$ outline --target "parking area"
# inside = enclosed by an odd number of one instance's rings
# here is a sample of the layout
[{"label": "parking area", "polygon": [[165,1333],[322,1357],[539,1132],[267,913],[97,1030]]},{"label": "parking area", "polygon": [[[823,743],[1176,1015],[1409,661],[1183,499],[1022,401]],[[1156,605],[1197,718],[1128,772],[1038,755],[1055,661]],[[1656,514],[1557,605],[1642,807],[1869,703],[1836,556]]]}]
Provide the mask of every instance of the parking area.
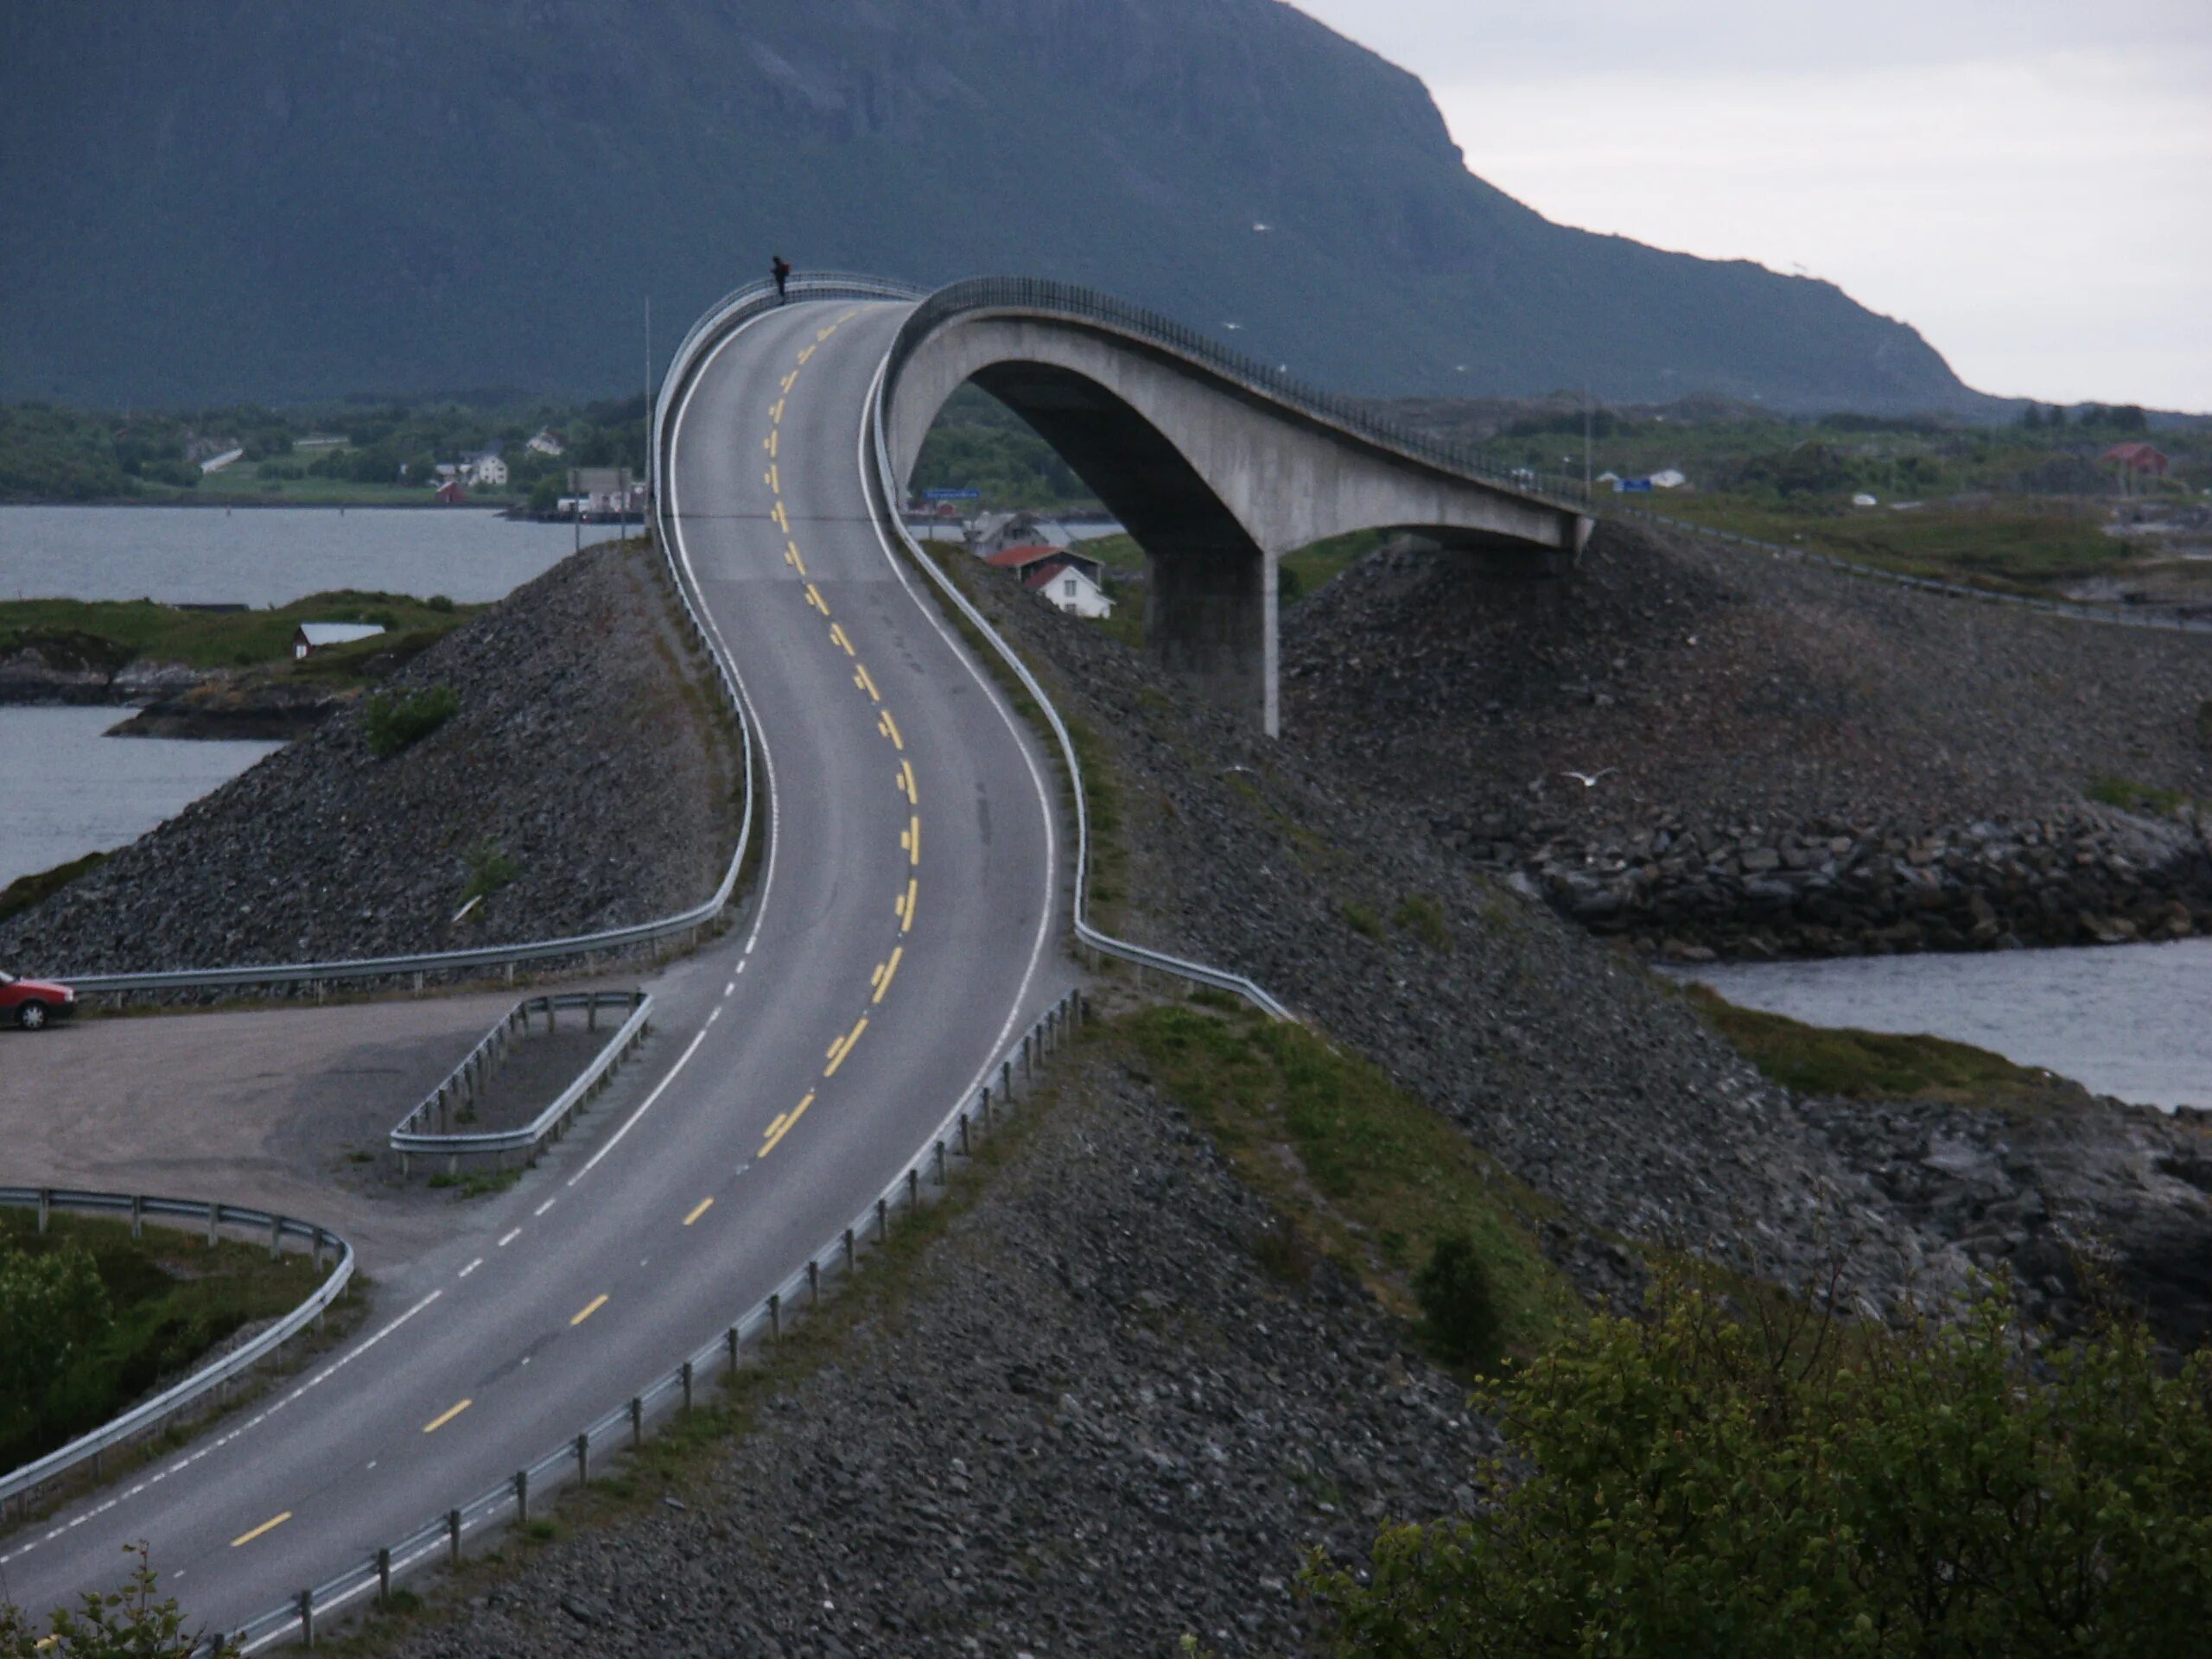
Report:
[{"label": "parking area", "polygon": [[353,1239],[370,1274],[404,1263],[428,1247],[466,1230],[472,1217],[450,1193],[395,1181],[383,1136],[404,1111],[429,1092],[513,1003],[513,993],[480,993],[454,997],[67,1020],[35,1033],[0,1029],[0,1180],[220,1199],[291,1214],[329,1226]]}]

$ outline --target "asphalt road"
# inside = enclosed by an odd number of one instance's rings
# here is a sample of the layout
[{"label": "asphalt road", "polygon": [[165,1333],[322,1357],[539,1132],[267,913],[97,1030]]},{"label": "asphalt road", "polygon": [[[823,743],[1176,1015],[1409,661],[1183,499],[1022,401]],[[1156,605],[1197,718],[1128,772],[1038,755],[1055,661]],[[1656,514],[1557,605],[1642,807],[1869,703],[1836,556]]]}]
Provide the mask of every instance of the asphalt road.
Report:
[{"label": "asphalt road", "polygon": [[872,379],[905,306],[805,302],[765,315],[726,340],[695,382],[678,417],[669,486],[682,550],[739,671],[766,761],[769,848],[745,926],[664,976],[655,1078],[633,1111],[563,1146],[486,1215],[482,1230],[386,1275],[361,1335],[247,1414],[57,1516],[0,1541],[0,1598],[41,1610],[117,1582],[137,1540],[194,1622],[229,1628],[531,1463],[753,1306],[890,1180],[1013,1037],[1072,979],[1053,937],[1065,858],[1048,774],[1031,741],[887,549],[867,509],[859,442]]}]

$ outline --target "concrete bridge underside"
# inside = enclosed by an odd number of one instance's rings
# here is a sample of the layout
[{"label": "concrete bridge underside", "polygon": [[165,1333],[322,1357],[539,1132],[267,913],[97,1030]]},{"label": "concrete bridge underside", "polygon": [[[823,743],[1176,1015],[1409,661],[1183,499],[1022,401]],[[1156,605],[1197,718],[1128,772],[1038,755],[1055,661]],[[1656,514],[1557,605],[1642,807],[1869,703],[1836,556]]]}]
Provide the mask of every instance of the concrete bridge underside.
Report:
[{"label": "concrete bridge underside", "polygon": [[991,313],[953,317],[916,346],[892,390],[886,429],[899,485],[907,486],[927,430],[951,391],[971,379],[1017,411],[1052,445],[1147,552],[1148,585],[1147,643],[1160,663],[1224,703],[1256,716],[1271,736],[1278,731],[1277,566],[1281,556],[1326,537],[1365,529],[1404,530],[1546,575],[1563,571],[1587,538],[1592,520],[1572,509],[1447,471],[1338,428],[1167,351],[1101,327],[1055,319]]}]

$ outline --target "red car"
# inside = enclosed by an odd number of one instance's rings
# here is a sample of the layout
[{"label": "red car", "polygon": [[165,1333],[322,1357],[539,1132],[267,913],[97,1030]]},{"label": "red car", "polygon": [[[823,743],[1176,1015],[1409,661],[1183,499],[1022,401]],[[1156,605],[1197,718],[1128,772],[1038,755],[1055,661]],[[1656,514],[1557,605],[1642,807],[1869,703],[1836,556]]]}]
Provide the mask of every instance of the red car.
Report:
[{"label": "red car", "polygon": [[0,1020],[8,1020],[27,1031],[41,1030],[53,1020],[70,1014],[74,1008],[75,993],[66,986],[55,982],[23,979],[0,970]]}]

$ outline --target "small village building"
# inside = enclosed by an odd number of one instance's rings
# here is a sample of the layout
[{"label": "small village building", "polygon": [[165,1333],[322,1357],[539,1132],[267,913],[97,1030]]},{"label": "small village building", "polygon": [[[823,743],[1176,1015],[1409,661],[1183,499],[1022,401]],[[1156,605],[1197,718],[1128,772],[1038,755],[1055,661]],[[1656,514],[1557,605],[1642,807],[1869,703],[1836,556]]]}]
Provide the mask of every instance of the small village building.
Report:
[{"label": "small village building", "polygon": [[332,622],[307,622],[296,627],[293,645],[295,660],[303,659],[316,651],[379,635],[385,631],[377,625]]},{"label": "small village building", "polygon": [[978,518],[969,533],[969,548],[980,557],[990,559],[1001,552],[1017,547],[1065,548],[1073,540],[1064,525],[1028,512],[987,513]]},{"label": "small village building", "polygon": [[444,479],[437,484],[435,493],[435,500],[443,505],[464,505],[467,499],[465,484],[458,475]]},{"label": "small village building", "polygon": [[462,474],[467,482],[482,488],[503,488],[508,483],[509,471],[498,446],[494,445],[463,458]]},{"label": "small village building", "polygon": [[2167,475],[2171,462],[2168,457],[2149,442],[2137,441],[2119,443],[2107,449],[2100,459],[2105,462],[2116,465],[2124,472],[2143,476],[2163,478]]},{"label": "small village building", "polygon": [[1089,620],[1110,617],[1115,601],[1084,572],[1071,563],[1037,567],[1024,577],[1025,586],[1038,593],[1059,609]]},{"label": "small village building", "polygon": [[1675,489],[1683,486],[1688,481],[1686,475],[1679,470],[1672,468],[1665,468],[1650,474],[1649,482],[1655,489]]},{"label": "small village building", "polygon": [[565,453],[565,442],[562,435],[548,427],[541,429],[526,441],[525,447],[531,453],[549,457],[557,458]]},{"label": "small village building", "polygon": [[615,518],[632,509],[640,503],[640,488],[627,467],[571,467],[568,475],[568,493],[580,501],[579,512],[585,518]]},{"label": "small village building", "polygon": [[1073,549],[1038,543],[1008,548],[989,556],[985,562],[1016,575],[1028,588],[1047,599],[1058,607],[1090,619],[1110,615],[1114,601],[1103,592],[1103,563]]}]

